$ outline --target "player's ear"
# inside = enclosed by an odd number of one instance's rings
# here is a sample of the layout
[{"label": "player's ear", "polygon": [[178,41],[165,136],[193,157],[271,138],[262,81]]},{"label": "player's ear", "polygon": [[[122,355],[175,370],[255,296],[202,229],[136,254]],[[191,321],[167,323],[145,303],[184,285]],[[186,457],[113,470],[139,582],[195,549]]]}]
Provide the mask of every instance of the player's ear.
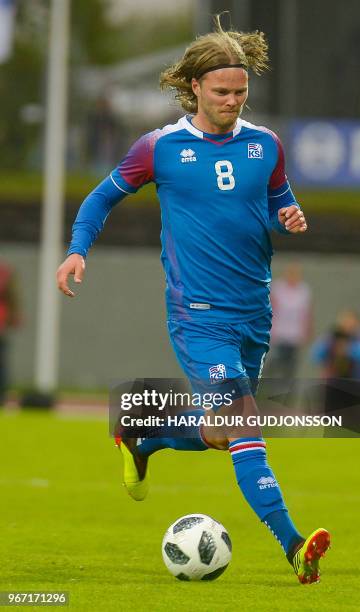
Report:
[{"label": "player's ear", "polygon": [[193,93],[198,97],[199,96],[200,88],[200,84],[198,80],[194,78],[192,78],[191,84]]}]

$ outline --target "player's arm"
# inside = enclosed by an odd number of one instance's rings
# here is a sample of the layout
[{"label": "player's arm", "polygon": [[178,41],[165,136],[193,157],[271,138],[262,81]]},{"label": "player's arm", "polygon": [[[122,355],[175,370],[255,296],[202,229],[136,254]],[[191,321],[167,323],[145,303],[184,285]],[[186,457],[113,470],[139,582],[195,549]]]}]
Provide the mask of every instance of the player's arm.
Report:
[{"label": "player's arm", "polygon": [[83,279],[85,270],[85,259],[89,249],[103,228],[106,220],[113,207],[129,194],[134,193],[144,184],[153,180],[153,144],[155,140],[152,133],[144,136],[135,143],[119,166],[86,197],[79,210],[72,229],[72,239],[68,252],[68,256],[58,269],[57,274],[57,280],[58,288],[67,296],[74,297],[74,292],[69,288],[68,281],[69,275],[73,275],[75,283],[81,283]]},{"label": "player's arm", "polygon": [[271,176],[268,187],[268,203],[271,228],[281,233],[295,233],[307,231],[307,224],[304,214],[296,200],[285,172],[285,158],[282,143],[275,133],[271,133],[277,147],[278,153],[277,163]]},{"label": "player's arm", "polygon": [[68,282],[69,275],[73,275],[75,283],[81,283],[85,272],[85,259],[89,249],[102,229],[107,218],[112,208],[124,198],[127,194],[114,184],[111,175],[104,180],[86,197],[79,210],[72,229],[72,240],[68,252],[68,256],[58,269],[57,274],[57,280],[58,288],[66,295],[73,298],[75,294],[69,287]]}]

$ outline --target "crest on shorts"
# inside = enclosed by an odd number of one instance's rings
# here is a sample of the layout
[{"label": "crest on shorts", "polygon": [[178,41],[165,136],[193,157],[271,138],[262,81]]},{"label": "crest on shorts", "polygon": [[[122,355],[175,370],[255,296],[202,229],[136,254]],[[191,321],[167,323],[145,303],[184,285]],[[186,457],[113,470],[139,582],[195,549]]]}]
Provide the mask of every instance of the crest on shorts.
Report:
[{"label": "crest on shorts", "polygon": [[209,374],[211,382],[216,382],[220,380],[224,380],[226,377],[226,369],[224,364],[218,364],[209,368]]}]

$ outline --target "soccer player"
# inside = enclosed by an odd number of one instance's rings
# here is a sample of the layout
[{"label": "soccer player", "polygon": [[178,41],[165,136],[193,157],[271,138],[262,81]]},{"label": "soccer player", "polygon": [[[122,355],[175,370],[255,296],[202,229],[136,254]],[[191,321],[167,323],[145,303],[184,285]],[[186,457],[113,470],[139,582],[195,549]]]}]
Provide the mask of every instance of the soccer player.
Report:
[{"label": "soccer player", "polygon": [[[269,129],[253,125],[239,118],[248,97],[248,75],[250,68],[258,75],[268,66],[267,45],[262,33],[224,32],[217,16],[215,32],[197,38],[186,50],[183,58],[160,76],[161,87],[173,90],[186,113],[177,123],[145,134],[131,148],[119,165],[83,202],[73,227],[73,235],[67,258],[58,270],[58,287],[69,297],[75,296],[68,285],[68,275],[73,273],[76,284],[82,282],[88,249],[96,238],[113,206],[148,182],[156,182],[161,207],[162,227],[162,257],[167,282],[166,297],[170,338],[178,359],[194,390],[231,393],[232,401],[227,413],[247,415],[258,414],[254,396],[268,348],[271,323],[271,308],[269,298],[272,229],[287,234],[303,233],[307,228],[305,217],[294,197],[285,173],[283,148],[278,137]],[[166,447],[182,450],[204,450],[210,447],[230,452],[238,484],[248,503],[281,544],[301,583],[310,583],[319,581],[319,560],[329,547],[330,537],[326,529],[317,529],[306,539],[298,532],[290,517],[278,484],[266,458],[266,445],[259,428],[243,428],[240,433],[218,432],[209,426],[196,431],[191,438],[165,435],[136,440],[125,436],[118,440],[124,461],[124,481],[129,494],[136,500],[143,500],[148,490],[147,460],[153,452]]]}]

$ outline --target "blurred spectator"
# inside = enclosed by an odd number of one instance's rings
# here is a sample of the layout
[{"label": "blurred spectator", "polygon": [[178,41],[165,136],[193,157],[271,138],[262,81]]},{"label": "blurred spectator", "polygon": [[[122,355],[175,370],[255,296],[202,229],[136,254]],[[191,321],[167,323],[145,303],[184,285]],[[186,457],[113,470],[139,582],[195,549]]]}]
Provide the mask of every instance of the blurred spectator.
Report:
[{"label": "blurred spectator", "polygon": [[102,174],[115,164],[119,157],[119,149],[117,141],[117,122],[108,99],[104,95],[97,99],[94,110],[89,114],[88,145],[89,154],[93,162],[93,166],[96,173]]},{"label": "blurred spectator", "polygon": [[270,351],[266,374],[269,378],[291,379],[295,377],[299,358],[299,354],[303,346],[311,339],[313,324],[311,289],[303,279],[302,270],[299,264],[291,263],[286,268],[282,277],[272,283],[271,298],[273,313],[273,323],[271,335]]},{"label": "blurred spectator", "polygon": [[354,311],[347,310],[340,313],[334,326],[325,336],[318,339],[312,347],[312,353],[313,361],[321,366],[321,376],[327,379],[346,378],[360,379],[360,322],[358,317]]},{"label": "blurred spectator", "polygon": [[9,330],[18,326],[20,322],[20,314],[18,293],[15,273],[11,267],[4,261],[0,261],[0,406],[4,403],[6,396],[6,391],[8,387],[8,366],[7,362],[8,336]]}]

